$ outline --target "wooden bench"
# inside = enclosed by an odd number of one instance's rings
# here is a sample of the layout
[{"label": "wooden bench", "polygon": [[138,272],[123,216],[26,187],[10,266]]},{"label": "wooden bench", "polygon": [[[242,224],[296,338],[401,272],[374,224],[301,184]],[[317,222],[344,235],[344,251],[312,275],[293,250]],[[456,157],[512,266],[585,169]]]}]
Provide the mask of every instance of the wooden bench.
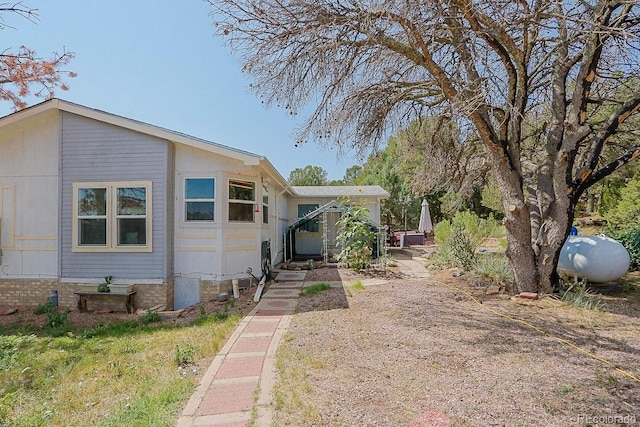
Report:
[{"label": "wooden bench", "polygon": [[91,297],[121,297],[125,298],[125,308],[127,313],[133,313],[135,309],[134,295],[136,294],[136,291],[129,292],[125,293],[105,292],[83,291],[77,291],[73,292],[78,296],[78,302],[77,307],[80,312],[87,312],[87,300]]}]

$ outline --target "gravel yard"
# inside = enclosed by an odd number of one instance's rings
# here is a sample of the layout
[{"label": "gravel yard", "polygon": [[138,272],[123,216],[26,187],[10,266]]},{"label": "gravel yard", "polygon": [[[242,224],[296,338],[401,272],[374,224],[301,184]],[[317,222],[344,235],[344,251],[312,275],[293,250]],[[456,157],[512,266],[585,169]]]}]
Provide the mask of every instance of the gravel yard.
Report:
[{"label": "gravel yard", "polygon": [[[640,383],[628,376],[640,377],[640,317],[638,291],[625,299],[610,299],[604,312],[573,309],[549,298],[524,305],[502,295],[487,296],[483,285],[466,278],[452,278],[449,271],[434,273],[430,279],[408,280],[397,274],[384,284],[366,287],[362,290],[334,288],[311,297],[302,297],[279,352],[279,382],[276,388],[275,425],[308,426],[509,426],[638,425],[640,421]],[[310,273],[307,279],[334,280],[337,274],[350,283],[358,278],[346,270],[321,269]]]},{"label": "gravel yard", "polygon": [[[451,271],[434,271],[428,279],[415,279],[395,270],[388,271],[381,277],[359,275],[345,269],[321,268],[307,272],[307,281],[343,282],[345,286],[330,289],[309,297],[300,297],[298,307],[279,349],[274,421],[276,426],[569,426],[640,425],[640,291],[607,298],[605,311],[581,310],[569,307],[549,297],[539,301],[516,301],[506,295],[485,295],[486,284],[470,276],[452,277]],[[72,311],[69,315],[70,324],[82,326],[136,319],[136,315],[120,313],[97,314]],[[16,314],[0,316],[0,328],[15,324],[42,324],[44,316],[35,316],[29,308],[20,307]],[[208,302],[189,309],[180,318],[166,321],[172,323],[189,323],[204,311],[209,314],[224,310],[224,304]],[[250,291],[233,304],[232,311],[245,316],[255,305]],[[362,287],[351,286],[359,281],[366,285]],[[3,314],[10,308],[0,307]]]}]

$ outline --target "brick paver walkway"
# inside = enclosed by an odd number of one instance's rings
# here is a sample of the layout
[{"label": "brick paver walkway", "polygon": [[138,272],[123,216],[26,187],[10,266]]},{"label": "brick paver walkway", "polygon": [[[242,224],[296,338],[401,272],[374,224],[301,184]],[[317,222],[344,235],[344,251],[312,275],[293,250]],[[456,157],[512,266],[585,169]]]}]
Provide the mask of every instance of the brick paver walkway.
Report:
[{"label": "brick paver walkway", "polygon": [[275,382],[275,355],[282,336],[287,329],[297,304],[297,297],[304,282],[289,283],[285,289],[279,289],[277,284],[271,286],[252,312],[242,320],[229,340],[214,359],[197,389],[185,407],[177,423],[177,427],[199,426],[232,427],[244,427],[251,421],[255,404],[257,411],[256,426],[271,426],[271,408],[273,386]]},{"label": "brick paver walkway", "polygon": [[[296,308],[300,291],[304,287],[318,282],[304,282],[304,272],[287,272],[281,276],[281,281],[271,284],[253,311],[243,319],[228,341],[215,358],[201,381],[200,385],[187,404],[177,423],[177,427],[203,426],[220,427],[244,427],[251,422],[255,410],[255,426],[260,427],[272,427],[272,394],[275,381],[275,357],[280,340],[287,329]],[[424,263],[410,259],[403,259],[398,261],[401,271],[410,277],[428,277],[429,273],[424,269]],[[378,285],[386,281],[378,279],[365,279],[363,285]],[[330,282],[330,286],[343,286],[343,282]]]}]

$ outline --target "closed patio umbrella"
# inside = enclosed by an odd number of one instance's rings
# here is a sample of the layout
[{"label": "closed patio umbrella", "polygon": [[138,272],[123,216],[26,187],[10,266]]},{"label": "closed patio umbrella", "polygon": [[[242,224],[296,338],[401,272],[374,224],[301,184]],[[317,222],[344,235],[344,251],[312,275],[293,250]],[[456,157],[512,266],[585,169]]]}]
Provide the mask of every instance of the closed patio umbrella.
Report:
[{"label": "closed patio umbrella", "polygon": [[419,224],[418,231],[424,233],[429,233],[433,231],[433,227],[428,204],[427,200],[423,199],[421,207],[421,211]]}]

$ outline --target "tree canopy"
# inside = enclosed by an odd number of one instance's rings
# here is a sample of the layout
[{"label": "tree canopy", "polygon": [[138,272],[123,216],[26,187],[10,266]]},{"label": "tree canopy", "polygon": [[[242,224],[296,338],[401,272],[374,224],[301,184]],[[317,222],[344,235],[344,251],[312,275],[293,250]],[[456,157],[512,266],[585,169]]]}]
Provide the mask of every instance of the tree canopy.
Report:
[{"label": "tree canopy", "polygon": [[327,185],[328,181],[327,176],[327,172],[322,167],[316,166],[308,165],[303,168],[296,168],[291,171],[288,180],[289,184],[295,186],[320,186]]},{"label": "tree canopy", "polygon": [[525,0],[513,1],[495,0],[373,1],[309,0],[211,0],[218,31],[243,58],[243,71],[254,77],[253,90],[269,104],[279,104],[295,113],[312,101],[316,108],[300,130],[299,140],[326,141],[341,148],[374,149],[393,130],[403,129],[420,117],[441,117],[454,123],[462,141],[478,141],[500,191],[508,242],[507,253],[515,272],[516,290],[548,291],[558,278],[555,269],[560,250],[568,233],[579,197],[590,187],[640,155],[640,146],[613,143],[624,133],[636,138],[639,130],[627,124],[640,110],[640,94],[631,83],[640,71],[640,5],[634,0]]},{"label": "tree canopy", "polygon": [[[63,70],[73,57],[73,53],[64,50],[60,53],[53,53],[51,59],[45,59],[37,55],[35,51],[25,46],[14,48],[7,46],[0,53],[0,99],[11,102],[16,110],[26,107],[25,98],[30,95],[47,99],[54,96],[56,89],[67,90],[68,88],[62,79],[65,75],[72,78],[76,76],[75,72]],[[25,5],[21,2],[15,3],[0,3],[0,29],[6,29],[10,26],[6,23],[5,16],[11,14],[19,16],[29,21],[34,22],[38,20],[37,11]]]}]

